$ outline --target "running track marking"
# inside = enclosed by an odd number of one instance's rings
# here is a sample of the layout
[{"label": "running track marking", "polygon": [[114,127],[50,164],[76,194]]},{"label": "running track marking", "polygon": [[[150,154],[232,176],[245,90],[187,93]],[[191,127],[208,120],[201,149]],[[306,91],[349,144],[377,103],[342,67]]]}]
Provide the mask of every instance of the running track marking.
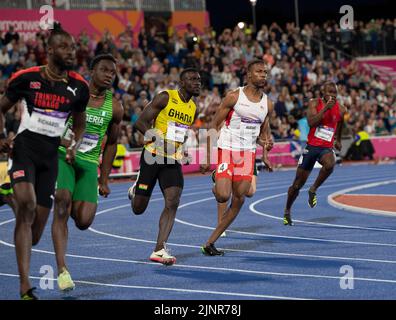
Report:
[{"label": "running track marking", "polygon": [[356,212],[368,214],[387,216],[395,217],[395,214],[388,211],[359,207],[343,204],[333,199],[337,196],[348,193],[354,191],[382,185],[395,184],[396,180],[389,180],[385,181],[374,183],[365,184],[353,187],[340,190],[328,195],[327,200],[330,205],[338,209]]},{"label": "running track marking", "polygon": [[[307,277],[332,278],[339,279],[339,277],[323,276],[313,275],[295,274],[273,273],[265,273],[265,274],[283,275],[287,275]],[[391,283],[396,283],[396,280],[377,279],[361,278],[357,278],[357,280],[368,281],[382,282]],[[190,202],[180,206],[180,208],[189,205],[200,202],[206,201],[214,198],[212,197]],[[106,212],[117,209],[117,208],[126,207],[125,205],[117,207],[98,212],[98,214]],[[251,273],[256,271],[252,271],[233,269],[224,269],[227,270],[234,270],[237,272],[247,272]],[[42,252],[46,253],[53,254],[53,252],[44,251],[35,249],[32,251]],[[210,267],[194,266],[184,266],[187,267],[195,267],[200,268],[211,269]],[[10,222],[15,219],[11,219],[1,223],[0,226]],[[0,241],[3,244],[9,246],[14,246],[10,244],[3,241]],[[115,261],[115,259],[97,258],[96,259],[108,260]],[[228,250],[231,251],[236,251],[249,252],[244,250]],[[233,232],[246,234],[246,232],[233,231]],[[85,256],[75,256],[78,257],[90,259]],[[370,259],[371,262],[378,261],[378,262],[381,260],[374,260]],[[138,261],[134,263],[139,263],[150,264],[146,263]],[[162,200],[162,198],[157,199],[153,199],[152,201],[158,200]],[[214,229],[209,227],[199,226],[205,228]],[[318,239],[319,241],[323,241],[323,239]],[[334,259],[334,257],[330,257],[328,258]],[[353,259],[359,260],[361,259],[354,258]],[[390,261],[387,263],[395,263]],[[117,285],[109,285],[112,286],[119,286]],[[338,241],[336,240],[329,240],[332,241]],[[388,244],[381,244],[384,245],[390,245]],[[90,231],[96,231],[95,229]],[[67,256],[73,256],[72,254]],[[374,244],[377,245],[382,245],[380,244]],[[247,234],[252,234],[251,232]],[[182,266],[181,264],[177,266]],[[341,259],[345,259],[344,257]],[[261,272],[259,273],[263,273],[265,272]]]},{"label": "running track marking", "polygon": [[[216,295],[235,296],[239,297],[262,298],[272,299],[301,300],[311,300],[313,299],[291,297],[277,296],[268,295],[252,294],[241,293],[231,292],[213,291],[201,290],[185,289],[181,288],[174,288],[156,287],[144,286],[124,285],[103,283],[97,282],[78,280],[72,280],[76,283],[79,283],[88,285],[92,285],[110,287],[124,288],[131,289],[141,289],[152,290],[180,292],[195,293],[200,293]],[[11,277],[19,277],[18,275],[12,274],[0,273],[0,276]],[[41,280],[41,277],[29,276],[33,279]],[[56,281],[56,279],[45,279],[48,280]]]},{"label": "running track marking", "polygon": [[[333,279],[340,280],[342,276],[316,275],[311,274],[291,273],[272,272],[241,269],[226,268],[216,267],[202,266],[192,265],[175,264],[173,267],[174,268],[200,269],[214,271],[231,272],[252,274],[265,275],[280,276],[291,277],[310,278],[329,279]],[[164,267],[157,263],[133,260],[121,259],[107,258],[90,256],[67,254],[69,257],[103,261],[119,262],[135,264],[154,265],[160,267]],[[386,279],[364,278],[358,277],[353,280],[372,282],[390,283],[392,284],[396,283],[396,280]],[[44,250],[34,249],[32,250],[36,252],[54,255],[54,252]],[[8,243],[1,240],[0,239],[0,243],[6,246],[10,247],[14,247],[14,245]]]},{"label": "running track marking", "polygon": [[[375,231],[396,232],[396,229],[379,228],[371,227],[363,227],[347,225],[331,224],[327,223],[313,222],[301,220],[294,219],[292,220],[296,222],[314,225],[319,225],[335,227],[344,228],[363,230]],[[249,210],[258,215],[264,216],[272,219],[283,220],[283,217],[278,217],[259,211],[255,208],[256,205],[264,201],[276,198],[287,195],[286,191],[285,193],[269,196],[258,200],[254,202],[249,205]],[[338,191],[328,196],[328,203],[334,207],[337,207],[337,205],[333,205],[330,202],[329,197],[333,195],[333,196],[337,195],[341,192],[347,190],[351,191],[358,190],[362,187],[360,186],[354,187]],[[390,180],[388,181],[384,181],[367,184],[364,186],[375,186],[379,185],[392,183],[396,182],[396,180]],[[335,186],[337,185],[326,185],[320,188],[322,189]],[[308,187],[300,190],[303,191],[308,191]],[[366,179],[361,181],[367,181]]]},{"label": "running track marking", "polygon": [[[270,191],[280,189],[284,189],[291,185],[289,181],[287,184],[280,185],[278,180],[277,182],[277,186],[273,187],[267,187],[261,188],[259,183],[257,183],[257,188],[256,192],[259,191]],[[106,204],[113,201],[126,200],[127,200],[127,196],[122,196],[124,197],[112,198],[113,197],[107,198],[103,198],[100,204]],[[190,196],[198,194],[210,193],[212,189],[208,189],[208,190],[200,192],[187,193],[183,193],[182,196]],[[337,181],[345,182],[350,181],[356,182],[356,178],[347,178],[345,179],[337,179]],[[371,178],[378,178],[378,174],[370,176],[366,176],[366,180],[371,182]],[[154,191],[153,196],[158,195],[162,195],[162,193],[160,192],[155,192]],[[263,185],[268,184],[267,180],[260,185]],[[188,189],[184,191],[194,190],[192,189]],[[201,187],[198,189],[202,189]],[[206,188],[208,185],[207,183]]]}]

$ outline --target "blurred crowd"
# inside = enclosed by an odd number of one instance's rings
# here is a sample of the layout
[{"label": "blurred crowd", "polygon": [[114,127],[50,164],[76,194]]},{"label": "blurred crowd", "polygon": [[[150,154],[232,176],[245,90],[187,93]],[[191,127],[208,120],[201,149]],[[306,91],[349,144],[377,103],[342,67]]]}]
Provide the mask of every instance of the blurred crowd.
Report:
[{"label": "blurred crowd", "polygon": [[[113,87],[114,95],[121,100],[125,110],[120,142],[129,148],[142,147],[143,138],[133,126],[142,111],[155,94],[165,89],[177,88],[180,70],[193,66],[200,70],[203,87],[201,94],[197,99],[199,114],[194,125],[194,130],[207,127],[226,92],[243,85],[248,61],[256,58],[263,59],[268,63],[270,70],[266,92],[276,107],[270,122],[274,139],[295,139],[304,142],[307,138],[308,128],[306,113],[309,99],[320,95],[319,86],[324,80],[334,80],[338,85],[339,99],[348,109],[343,135],[352,136],[363,128],[369,135],[383,135],[396,134],[396,92],[391,81],[382,81],[373,69],[363,67],[350,55],[369,54],[393,54],[396,50],[395,31],[396,21],[378,19],[367,22],[355,22],[355,29],[351,31],[341,31],[335,22],[327,22],[322,25],[308,24],[299,29],[292,22],[280,27],[277,23],[262,26],[255,33],[250,26],[240,26],[217,33],[209,27],[200,35],[190,23],[183,34],[178,34],[170,27],[166,30],[161,30],[157,27],[142,28],[137,35],[133,34],[131,26],[126,26],[125,30],[116,37],[106,30],[98,42],[84,30],[76,38],[77,49],[76,70],[89,80],[89,64],[94,55],[102,53],[111,53],[118,59],[118,74]],[[48,33],[39,32],[34,39],[23,41],[11,27],[8,32],[0,35],[0,94],[4,92],[7,80],[12,73],[23,68],[46,64],[46,44]],[[9,134],[15,134],[21,117],[21,107],[18,103],[6,116],[6,127]]]}]

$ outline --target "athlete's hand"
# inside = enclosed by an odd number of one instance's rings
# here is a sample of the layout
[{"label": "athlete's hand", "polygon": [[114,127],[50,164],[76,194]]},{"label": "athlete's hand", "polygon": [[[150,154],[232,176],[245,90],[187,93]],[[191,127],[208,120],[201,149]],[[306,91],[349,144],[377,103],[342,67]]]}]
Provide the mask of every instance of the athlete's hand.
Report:
[{"label": "athlete's hand", "polygon": [[204,174],[210,170],[210,164],[201,164],[200,167],[200,171],[203,175]]},{"label": "athlete's hand", "polygon": [[340,151],[341,151],[342,147],[342,145],[341,141],[337,140],[335,141],[335,145],[334,145],[337,150]]},{"label": "athlete's hand", "polygon": [[183,157],[181,161],[182,164],[185,165],[189,165],[192,161],[192,156],[188,153],[189,152],[185,150],[184,152],[183,150]]},{"label": "athlete's hand", "polygon": [[76,149],[70,147],[66,149],[66,162],[70,164],[72,164],[75,160],[76,153]]},{"label": "athlete's hand", "polygon": [[326,111],[330,109],[335,105],[336,101],[336,97],[334,96],[328,96],[328,99],[327,99],[325,107]]},{"label": "athlete's hand", "polygon": [[99,194],[104,197],[107,198],[107,197],[111,192],[111,191],[107,183],[108,182],[99,182],[99,186],[98,184],[99,190]]},{"label": "athlete's hand", "polygon": [[12,150],[13,146],[13,140],[9,138],[2,138],[4,139],[0,139],[0,152],[3,152],[8,153]]},{"label": "athlete's hand", "polygon": [[273,168],[271,163],[269,159],[267,158],[269,157],[263,157],[263,159],[262,160],[265,165],[265,170],[269,172],[273,172]]},{"label": "athlete's hand", "polygon": [[272,150],[274,143],[272,137],[268,138],[267,139],[265,142],[265,147],[266,151],[268,151]]}]

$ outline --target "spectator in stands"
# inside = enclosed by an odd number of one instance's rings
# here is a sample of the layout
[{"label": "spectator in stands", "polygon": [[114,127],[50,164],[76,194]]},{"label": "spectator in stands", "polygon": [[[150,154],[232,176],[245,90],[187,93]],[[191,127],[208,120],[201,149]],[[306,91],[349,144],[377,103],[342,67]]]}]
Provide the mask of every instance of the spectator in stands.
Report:
[{"label": "spectator in stands", "polygon": [[374,146],[370,140],[370,136],[364,129],[362,125],[358,129],[358,131],[353,142],[349,148],[344,158],[348,160],[364,160],[368,158],[370,160],[374,160],[373,156],[375,152]]}]

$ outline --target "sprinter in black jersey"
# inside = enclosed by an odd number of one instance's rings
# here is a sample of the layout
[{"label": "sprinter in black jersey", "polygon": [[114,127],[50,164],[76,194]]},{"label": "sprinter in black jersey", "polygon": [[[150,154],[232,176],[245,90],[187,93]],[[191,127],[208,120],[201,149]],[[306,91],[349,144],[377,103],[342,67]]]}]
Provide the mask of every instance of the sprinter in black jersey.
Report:
[{"label": "sprinter in black jersey", "polygon": [[[14,237],[20,282],[20,292],[22,300],[34,300],[38,298],[33,292],[29,278],[31,247],[39,242],[47,220],[53,201],[58,168],[57,151],[67,118],[72,115],[74,139],[71,140],[67,150],[67,160],[72,162],[81,138],[85,130],[85,111],[89,96],[89,90],[86,81],[77,73],[70,71],[73,66],[75,58],[75,43],[73,37],[56,24],[48,40],[48,64],[44,66],[33,67],[16,73],[9,79],[6,92],[0,99],[0,152],[10,152],[10,168],[9,172],[16,202],[16,223]],[[4,115],[18,100],[22,100],[24,107],[20,126],[14,141],[7,138],[4,132]]]}]

